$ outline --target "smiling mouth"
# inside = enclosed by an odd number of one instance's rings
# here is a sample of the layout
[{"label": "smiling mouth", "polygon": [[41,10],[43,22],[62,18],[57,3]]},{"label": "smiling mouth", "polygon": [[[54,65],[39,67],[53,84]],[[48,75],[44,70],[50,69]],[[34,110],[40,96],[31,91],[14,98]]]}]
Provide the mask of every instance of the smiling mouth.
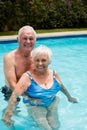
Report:
[{"label": "smiling mouth", "polygon": [[24,47],[31,47],[31,45],[29,43],[28,45],[24,44]]},{"label": "smiling mouth", "polygon": [[42,66],[38,66],[38,69],[44,69],[46,67]]},{"label": "smiling mouth", "polygon": [[37,66],[38,69],[43,69],[43,66]]}]

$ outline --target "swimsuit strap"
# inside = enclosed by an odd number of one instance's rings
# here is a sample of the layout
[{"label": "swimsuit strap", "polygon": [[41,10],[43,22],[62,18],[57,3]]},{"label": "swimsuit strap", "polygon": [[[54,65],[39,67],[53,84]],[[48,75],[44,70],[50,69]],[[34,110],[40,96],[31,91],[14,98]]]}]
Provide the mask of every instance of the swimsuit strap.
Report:
[{"label": "swimsuit strap", "polygon": [[[31,80],[33,79],[30,72],[28,70],[26,73]],[[53,69],[53,78],[57,77],[55,75],[55,71]]]},{"label": "swimsuit strap", "polygon": [[26,72],[26,73],[31,80],[33,79],[29,71]]},{"label": "swimsuit strap", "polygon": [[57,77],[55,75],[55,71],[53,69],[53,78]]}]

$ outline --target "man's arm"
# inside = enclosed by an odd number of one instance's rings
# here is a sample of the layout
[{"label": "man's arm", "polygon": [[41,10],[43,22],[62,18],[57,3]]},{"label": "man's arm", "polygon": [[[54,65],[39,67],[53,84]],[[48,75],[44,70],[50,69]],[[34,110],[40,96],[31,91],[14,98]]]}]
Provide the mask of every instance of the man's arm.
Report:
[{"label": "man's arm", "polygon": [[17,82],[15,70],[15,61],[14,63],[15,60],[14,55],[11,53],[9,53],[5,55],[4,58],[4,72],[7,83],[13,90],[14,88],[15,87]]}]

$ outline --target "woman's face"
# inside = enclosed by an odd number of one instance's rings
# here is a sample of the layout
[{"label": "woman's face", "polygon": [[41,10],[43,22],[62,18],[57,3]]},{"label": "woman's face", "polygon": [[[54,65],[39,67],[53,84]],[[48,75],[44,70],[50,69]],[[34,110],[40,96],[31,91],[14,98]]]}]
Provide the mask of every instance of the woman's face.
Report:
[{"label": "woman's face", "polygon": [[47,70],[49,63],[49,59],[47,55],[45,54],[39,54],[41,55],[37,55],[34,59],[34,63],[35,69],[39,72],[45,72],[43,71]]}]

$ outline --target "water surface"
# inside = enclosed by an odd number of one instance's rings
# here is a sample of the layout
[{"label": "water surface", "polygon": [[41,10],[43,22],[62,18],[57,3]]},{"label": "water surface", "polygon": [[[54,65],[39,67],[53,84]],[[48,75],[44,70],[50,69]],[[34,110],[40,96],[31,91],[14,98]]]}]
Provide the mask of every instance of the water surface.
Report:
[{"label": "water surface", "polygon": [[[63,83],[70,93],[73,96],[77,98],[79,103],[77,104],[75,104],[68,102],[67,98],[60,92],[59,91],[58,95],[60,98],[60,102],[58,106],[59,119],[61,124],[60,129],[58,130],[87,130],[87,98],[86,100],[87,94],[87,49],[87,38],[86,36],[84,37],[75,37],[59,38],[39,39],[38,39],[36,44],[35,47],[36,47],[41,44],[42,44],[46,45],[52,49],[53,54],[52,63],[50,66],[51,69],[56,70],[57,70],[60,76]],[[0,125],[1,129],[8,130],[12,129],[15,130],[36,130],[33,123],[31,119],[28,118],[28,115],[26,107],[22,102],[19,103],[18,114],[19,115],[13,116],[13,120],[15,121],[14,128],[10,128],[6,127],[2,121],[0,121]],[[12,43],[14,44],[8,43],[4,43],[6,44],[0,44],[0,70],[1,74],[0,79],[0,86],[3,86],[4,84],[3,62],[3,56],[8,52],[18,47],[17,43]],[[2,93],[0,93],[1,101],[0,112],[1,110],[0,116],[0,120],[2,116],[2,112],[7,105],[7,104],[6,100],[5,102]]]}]

